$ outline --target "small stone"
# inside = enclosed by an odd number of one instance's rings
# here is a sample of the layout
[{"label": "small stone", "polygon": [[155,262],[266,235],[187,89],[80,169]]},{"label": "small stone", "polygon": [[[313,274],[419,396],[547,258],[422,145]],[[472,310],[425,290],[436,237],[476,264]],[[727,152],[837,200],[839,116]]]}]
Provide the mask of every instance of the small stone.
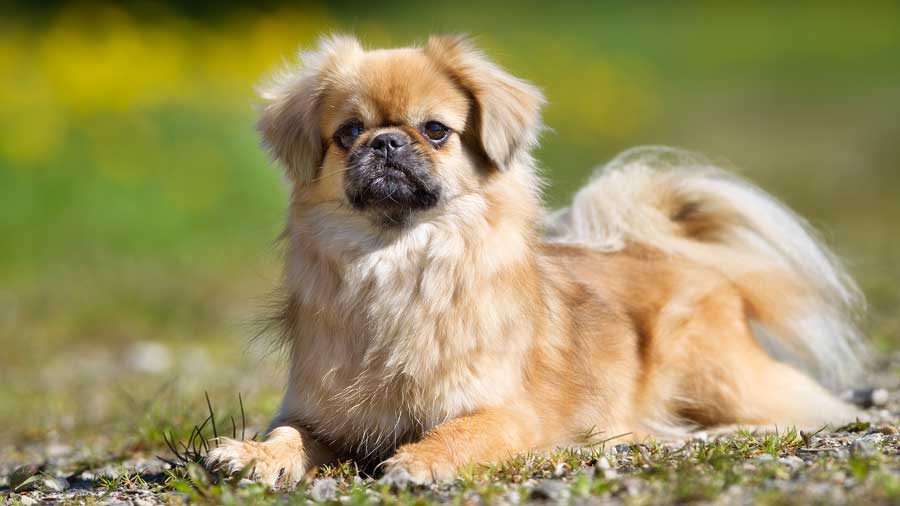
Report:
[{"label": "small stone", "polygon": [[568,465],[564,463],[556,463],[553,473],[553,476],[558,478],[564,476],[568,473],[569,469]]},{"label": "small stone", "polygon": [[848,478],[847,474],[842,471],[836,471],[831,477],[831,482],[837,484],[844,484]]},{"label": "small stone", "polygon": [[881,432],[875,432],[859,438],[862,441],[869,443],[878,444],[882,443],[884,436]]},{"label": "small stone", "polygon": [[499,500],[500,504],[516,505],[520,504],[521,500],[520,494],[516,490],[512,490],[502,495],[500,502]]},{"label": "small stone", "polygon": [[9,475],[9,488],[14,491],[24,491],[33,488],[36,479],[32,479],[38,472],[38,466],[34,465],[26,465],[17,468]]},{"label": "small stone", "polygon": [[606,456],[603,456],[598,459],[597,463],[597,467],[603,470],[607,470],[612,468],[610,462]]},{"label": "small stone", "polygon": [[566,484],[559,480],[543,480],[537,484],[531,492],[531,498],[537,500],[546,500],[556,502],[565,502],[569,496],[569,490]]},{"label": "small stone", "polygon": [[785,464],[793,470],[804,466],[805,462],[800,458],[793,455],[782,457],[778,459],[779,463]]},{"label": "small stone", "polygon": [[850,455],[864,457],[871,456],[877,453],[878,451],[876,444],[872,441],[866,441],[865,438],[858,438],[851,443],[850,448]]},{"label": "small stone", "polygon": [[64,478],[58,478],[49,476],[45,476],[41,483],[43,489],[53,492],[62,492],[70,488],[69,482]]},{"label": "small stone", "polygon": [[770,454],[761,454],[754,457],[754,460],[761,462],[769,462],[774,461],[774,457]]},{"label": "small stone", "polygon": [[100,503],[101,506],[131,506],[131,503],[115,498],[110,498],[105,500]]},{"label": "small stone", "polygon": [[141,498],[137,498],[132,500],[133,506],[154,506],[153,502],[149,500]]},{"label": "small stone", "polygon": [[388,485],[393,489],[402,490],[410,486],[413,482],[412,476],[404,468],[397,467],[387,472],[379,481],[380,483]]},{"label": "small stone", "polygon": [[39,503],[39,501],[35,499],[28,496],[18,496],[18,502],[23,506],[30,506],[35,505]]},{"label": "small stone", "polygon": [[887,390],[879,388],[872,391],[871,398],[873,406],[883,406],[888,403],[889,398],[889,394]]},{"label": "small stone", "polygon": [[623,485],[628,496],[635,497],[641,493],[641,489],[643,484],[642,480],[632,477],[627,479],[623,480],[622,485]]},{"label": "small stone", "polygon": [[190,502],[190,497],[187,493],[181,492],[171,492],[159,498],[163,499],[168,500],[173,502],[186,504]]},{"label": "small stone", "polygon": [[310,496],[316,501],[326,501],[335,499],[337,495],[337,481],[332,478],[323,478],[315,480],[310,491]]},{"label": "small stone", "polygon": [[890,435],[895,435],[899,432],[897,428],[893,426],[889,425],[884,425],[876,428],[875,430],[881,434]]},{"label": "small stone", "polygon": [[614,446],[614,451],[615,449],[617,453],[626,453],[630,452],[631,448],[631,446],[627,444],[618,444]]},{"label": "small stone", "polygon": [[132,345],[128,351],[126,360],[131,369],[146,373],[161,373],[167,371],[171,366],[172,360],[171,353],[166,345],[153,341],[140,341]]},{"label": "small stone", "polygon": [[886,389],[879,388],[863,388],[850,390],[844,393],[842,397],[846,400],[863,408],[870,408],[874,406],[883,406],[889,401],[889,395]]}]

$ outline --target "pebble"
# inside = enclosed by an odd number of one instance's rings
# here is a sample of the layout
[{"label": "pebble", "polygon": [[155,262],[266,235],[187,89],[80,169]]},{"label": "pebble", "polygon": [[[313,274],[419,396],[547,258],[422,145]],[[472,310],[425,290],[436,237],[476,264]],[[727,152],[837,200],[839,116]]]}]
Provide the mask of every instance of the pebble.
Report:
[{"label": "pebble", "polygon": [[589,466],[581,467],[580,474],[588,478],[589,479],[593,479],[597,472],[596,466]]},{"label": "pebble", "polygon": [[166,371],[171,367],[172,361],[172,357],[168,347],[161,343],[153,341],[140,341],[132,345],[128,351],[126,359],[130,367],[134,370],[146,373],[161,373]]},{"label": "pebble", "polygon": [[855,456],[860,456],[864,457],[871,456],[878,453],[878,449],[874,440],[867,440],[865,438],[859,438],[853,441],[850,446],[850,455]]},{"label": "pebble", "polygon": [[805,462],[800,458],[793,455],[782,457],[778,459],[779,463],[785,464],[793,470],[804,466]]},{"label": "pebble", "polygon": [[45,450],[48,459],[55,460],[67,456],[72,453],[73,449],[72,446],[60,443],[50,443]]},{"label": "pebble", "polygon": [[413,481],[412,476],[405,470],[398,467],[387,472],[379,481],[380,483],[388,485],[393,489],[401,490],[408,488]]},{"label": "pebble", "polygon": [[597,463],[597,467],[598,467],[603,470],[607,470],[612,468],[610,462],[607,457],[603,456],[598,459]]},{"label": "pebble", "polygon": [[631,448],[631,445],[625,444],[618,444],[613,448],[615,449],[617,453],[626,453],[630,452]]},{"label": "pebble", "polygon": [[845,392],[842,397],[849,402],[864,408],[870,408],[874,406],[883,406],[889,401],[889,395],[886,389],[880,388],[863,388],[861,389],[855,389]]},{"label": "pebble", "polygon": [[18,503],[22,505],[23,506],[30,506],[35,505],[39,503],[40,502],[28,496],[18,496]]},{"label": "pebble", "polygon": [[323,478],[315,480],[310,491],[310,495],[314,501],[326,501],[335,499],[337,495],[337,481],[332,478]]},{"label": "pebble", "polygon": [[70,488],[69,482],[64,478],[59,478],[47,476],[42,480],[41,484],[43,489],[53,492],[62,492]]},{"label": "pebble", "polygon": [[545,500],[557,502],[565,502],[569,496],[569,491],[567,485],[563,482],[559,480],[543,480],[537,484],[531,492],[531,498],[537,500]]},{"label": "pebble", "polygon": [[889,425],[884,425],[876,428],[875,430],[881,434],[890,435],[895,435],[899,432],[897,428],[893,426]]},{"label": "pebble", "polygon": [[111,498],[98,503],[102,506],[131,506],[131,503],[117,499]]},{"label": "pebble", "polygon": [[521,497],[517,490],[512,490],[502,495],[499,504],[518,505],[521,501]]},{"label": "pebble", "polygon": [[23,484],[29,479],[38,473],[39,468],[35,465],[25,465],[17,468],[11,473],[8,479],[10,489],[15,490],[18,488],[21,491],[28,490],[35,487],[31,484]]},{"label": "pebble", "polygon": [[878,432],[874,432],[876,433],[869,434],[858,439],[863,441],[876,444],[880,444],[884,439],[884,434]]}]

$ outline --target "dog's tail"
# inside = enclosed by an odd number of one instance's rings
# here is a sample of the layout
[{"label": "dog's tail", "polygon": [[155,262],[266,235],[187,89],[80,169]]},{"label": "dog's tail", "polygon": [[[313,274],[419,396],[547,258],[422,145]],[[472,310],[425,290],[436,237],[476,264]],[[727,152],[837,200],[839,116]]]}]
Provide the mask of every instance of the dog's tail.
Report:
[{"label": "dog's tail", "polygon": [[633,243],[649,246],[670,254],[686,257],[721,271],[740,290],[746,302],[756,338],[776,357],[805,369],[829,387],[837,388],[857,379],[866,352],[856,323],[864,301],[857,286],[804,220],[762,190],[719,169],[701,157],[671,148],[647,147],[626,151],[600,170],[588,185],[576,194],[571,206],[547,216],[546,235],[552,241],[574,242],[613,252]]}]

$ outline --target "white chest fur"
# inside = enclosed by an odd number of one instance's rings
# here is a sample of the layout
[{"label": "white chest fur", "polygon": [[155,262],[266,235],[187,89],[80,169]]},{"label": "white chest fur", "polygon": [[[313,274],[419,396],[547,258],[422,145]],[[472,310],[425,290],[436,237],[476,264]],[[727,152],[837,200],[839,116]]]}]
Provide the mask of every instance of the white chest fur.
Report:
[{"label": "white chest fur", "polygon": [[290,324],[293,350],[290,383],[280,418],[297,418],[321,436],[336,441],[363,453],[377,454],[444,421],[481,407],[501,403],[522,386],[521,365],[532,331],[519,294],[500,281],[510,267],[525,250],[520,238],[508,238],[498,252],[495,242],[504,238],[486,235],[487,223],[470,219],[463,225],[441,221],[419,224],[383,243],[345,226],[339,236],[309,238],[301,224],[292,231],[287,274],[287,287],[292,296],[296,319]]}]

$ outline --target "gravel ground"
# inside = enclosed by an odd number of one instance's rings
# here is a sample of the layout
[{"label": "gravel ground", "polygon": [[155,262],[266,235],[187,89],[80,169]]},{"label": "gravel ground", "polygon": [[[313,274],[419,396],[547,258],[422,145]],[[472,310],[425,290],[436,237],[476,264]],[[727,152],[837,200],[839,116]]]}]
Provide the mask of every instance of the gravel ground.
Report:
[{"label": "gravel ground", "polygon": [[350,467],[322,470],[292,493],[269,491],[248,482],[214,484],[215,479],[196,468],[174,470],[155,455],[172,457],[167,450],[141,448],[141,444],[112,452],[102,437],[88,443],[45,442],[14,445],[0,449],[0,499],[5,504],[177,504],[191,502],[282,504],[288,502],[337,502],[348,504],[450,501],[461,504],[543,502],[575,504],[665,504],[674,502],[714,504],[840,504],[845,503],[900,504],[900,382],[897,375],[900,353],[883,359],[873,380],[889,394],[882,405],[870,407],[861,421],[831,432],[783,434],[776,437],[745,433],[697,433],[688,441],[609,446],[600,450],[569,450],[550,455],[531,455],[450,484],[408,488],[404,484],[358,476]]}]

